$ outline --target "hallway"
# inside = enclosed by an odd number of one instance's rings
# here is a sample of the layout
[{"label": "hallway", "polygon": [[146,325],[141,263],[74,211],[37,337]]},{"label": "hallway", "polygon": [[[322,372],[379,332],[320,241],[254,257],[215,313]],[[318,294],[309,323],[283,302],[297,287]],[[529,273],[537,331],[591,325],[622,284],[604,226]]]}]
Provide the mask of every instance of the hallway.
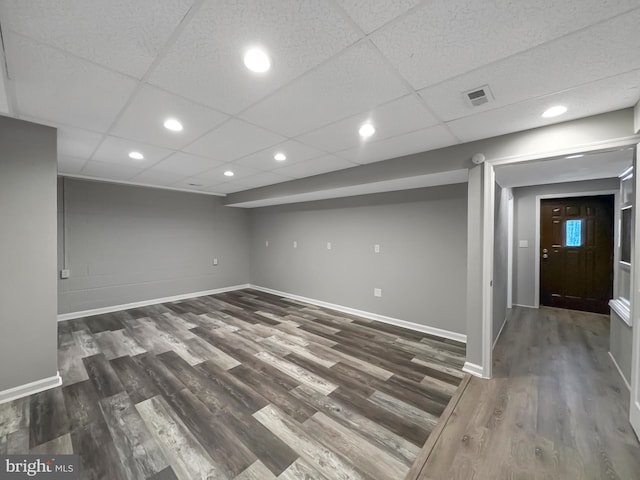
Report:
[{"label": "hallway", "polygon": [[608,354],[609,316],[543,307],[538,310],[516,307],[513,311],[494,352],[494,377],[490,382],[472,377],[441,434],[430,451],[421,453],[428,458],[416,477],[422,480],[455,479],[612,479],[629,480],[640,479],[640,445],[628,421],[629,392]]}]

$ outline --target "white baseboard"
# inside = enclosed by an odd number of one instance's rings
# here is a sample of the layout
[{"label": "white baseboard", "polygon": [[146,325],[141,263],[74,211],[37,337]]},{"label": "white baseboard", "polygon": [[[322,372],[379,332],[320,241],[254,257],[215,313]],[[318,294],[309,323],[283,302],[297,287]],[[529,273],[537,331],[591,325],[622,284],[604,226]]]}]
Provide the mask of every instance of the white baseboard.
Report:
[{"label": "white baseboard", "polygon": [[466,335],[437,328],[423,325],[369,312],[310,298],[271,289],[255,285],[250,285],[249,288],[307,303],[359,316],[376,321],[389,324],[432,335],[457,341],[462,343],[466,343],[467,339]]},{"label": "white baseboard", "polygon": [[494,350],[499,339],[507,323],[510,312],[508,312],[505,316],[505,318],[501,327],[493,343],[492,350],[493,351]]},{"label": "white baseboard", "polygon": [[62,321],[80,318],[130,309],[187,299],[232,291],[249,288],[250,284],[243,284],[234,286],[226,287],[205,291],[196,292],[161,298],[157,298],[149,300],[93,309],[68,313],[57,315],[58,322]]},{"label": "white baseboard", "polygon": [[539,306],[526,305],[520,304],[513,304],[513,307],[519,307],[533,309],[539,309]]},{"label": "white baseboard", "polygon": [[620,367],[615,358],[610,351],[608,353],[613,363],[620,375],[623,380],[629,391],[631,391],[631,387],[629,383],[623,373]]},{"label": "white baseboard", "polygon": [[468,362],[465,362],[465,363],[462,369],[465,372],[480,378],[486,378],[483,374],[483,368],[479,365]]},{"label": "white baseboard", "polygon": [[37,393],[62,385],[62,380],[58,371],[55,376],[50,377],[32,382],[5,390],[0,392],[0,404],[4,403]]}]

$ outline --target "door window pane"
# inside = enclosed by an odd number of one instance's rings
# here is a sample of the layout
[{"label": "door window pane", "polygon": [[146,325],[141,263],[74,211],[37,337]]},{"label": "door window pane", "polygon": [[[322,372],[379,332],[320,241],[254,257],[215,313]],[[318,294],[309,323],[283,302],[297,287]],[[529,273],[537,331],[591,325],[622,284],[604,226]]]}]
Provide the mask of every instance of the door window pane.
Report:
[{"label": "door window pane", "polygon": [[621,255],[620,260],[625,262],[630,263],[631,257],[630,253],[631,241],[631,232],[632,212],[632,208],[627,208],[621,211],[621,237],[620,241],[621,245]]},{"label": "door window pane", "polygon": [[569,247],[574,247],[581,246],[581,228],[582,220],[567,220],[565,226],[566,231],[565,240],[565,245]]}]

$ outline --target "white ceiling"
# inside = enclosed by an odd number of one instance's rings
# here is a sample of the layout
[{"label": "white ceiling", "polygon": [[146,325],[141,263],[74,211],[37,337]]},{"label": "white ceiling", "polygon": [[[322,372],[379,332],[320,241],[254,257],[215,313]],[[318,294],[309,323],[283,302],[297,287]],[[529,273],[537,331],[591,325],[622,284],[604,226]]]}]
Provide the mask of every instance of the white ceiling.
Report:
[{"label": "white ceiling", "polygon": [[[0,73],[0,112],[59,128],[59,170],[61,174],[218,194],[226,194],[281,182],[632,106],[640,97],[640,0],[538,0],[534,2],[507,0],[175,0],[168,2],[145,0],[1,0],[0,17],[8,72]],[[266,75],[249,72],[241,62],[244,50],[256,44],[268,49],[274,66]],[[468,107],[460,93],[488,84],[496,100],[480,107]],[[551,120],[539,116],[549,106],[560,103],[569,107],[569,113]],[[378,129],[374,136],[363,142],[356,131],[364,121],[372,121]],[[168,132],[161,125],[167,116],[179,118],[185,126],[183,133]],[[130,160],[127,155],[132,149],[145,153],[144,161]],[[272,155],[280,150],[288,155],[285,162],[276,162]],[[234,170],[235,177],[224,177],[224,170]]]},{"label": "white ceiling", "polygon": [[554,158],[500,166],[495,167],[496,179],[502,187],[517,187],[565,182],[617,177],[632,165],[634,148],[625,148],[612,151],[605,151],[590,153],[577,157],[573,155]]}]

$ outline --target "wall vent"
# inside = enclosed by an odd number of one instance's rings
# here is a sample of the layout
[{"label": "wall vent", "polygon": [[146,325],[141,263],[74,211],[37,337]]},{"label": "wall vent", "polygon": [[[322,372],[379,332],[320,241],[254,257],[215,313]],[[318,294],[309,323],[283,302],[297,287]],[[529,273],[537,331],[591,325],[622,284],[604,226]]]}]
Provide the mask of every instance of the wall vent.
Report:
[{"label": "wall vent", "polygon": [[488,103],[493,100],[493,96],[490,89],[489,89],[488,85],[485,85],[463,93],[466,103],[472,107],[476,107]]}]

